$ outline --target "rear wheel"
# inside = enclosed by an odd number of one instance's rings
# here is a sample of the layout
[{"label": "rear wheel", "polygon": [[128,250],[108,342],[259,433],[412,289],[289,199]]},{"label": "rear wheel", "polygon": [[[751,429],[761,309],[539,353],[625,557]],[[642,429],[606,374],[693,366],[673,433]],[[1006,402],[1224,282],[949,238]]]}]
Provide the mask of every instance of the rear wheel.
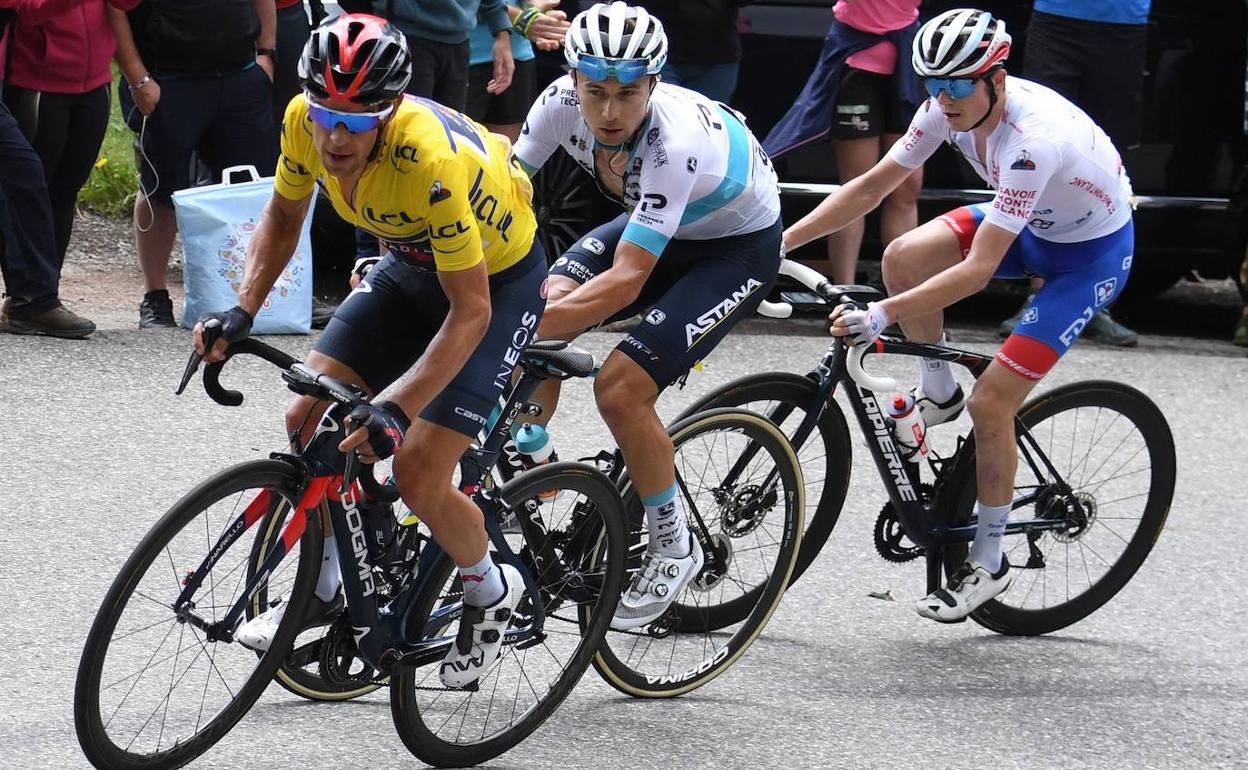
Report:
[{"label": "rear wheel", "polygon": [[[220,740],[260,697],[296,634],[299,612],[288,612],[269,649],[263,655],[207,632],[202,626],[217,623],[247,592],[251,540],[245,536],[246,528],[270,515],[277,526],[293,522],[292,535],[299,533],[303,513],[292,513],[302,494],[302,475],[288,464],[272,459],[238,465],[205,481],[176,503],[142,540],[114,580],[88,634],[76,681],[74,711],[79,742],[90,763],[103,768],[173,768],[187,763]],[[291,549],[255,593],[260,606],[279,596],[298,609],[312,597],[323,545],[319,525],[313,515],[300,537],[288,542]],[[218,548],[219,552],[195,593],[179,605],[178,600],[194,574]]]},{"label": "rear wheel", "polygon": [[[441,684],[436,663],[418,668],[399,665],[391,675],[391,706],[396,729],[408,749],[421,760],[436,766],[467,766],[485,762],[505,752],[536,730],[572,690],[599,646],[623,588],[626,555],[624,517],[618,493],[606,475],[587,465],[563,462],[544,465],[518,476],[502,488],[499,496],[516,515],[536,524],[543,533],[536,542],[511,535],[521,564],[536,581],[546,619],[539,635],[505,646],[499,658],[478,681],[474,690],[445,688]],[[410,636],[442,641],[443,650],[449,650],[462,610],[462,590],[453,562],[443,554],[430,570],[412,613],[413,628],[423,629]],[[521,601],[509,632],[524,628],[533,614],[533,597],[530,593]]]},{"label": "rear wheel", "polygon": [[[635,697],[674,697],[706,684],[732,665],[761,633],[782,597],[798,553],[803,523],[804,495],[801,470],[790,443],[772,422],[748,411],[717,409],[686,417],[672,427],[677,481],[690,530],[701,542],[706,559],[702,572],[685,588],[665,614],[649,624],[629,631],[609,631],[593,663],[597,671],[612,686]],[[637,572],[649,540],[644,513],[637,491],[627,485],[624,497],[630,530],[629,577]]]},{"label": "rear wheel", "polygon": [[[1144,562],[1164,526],[1174,492],[1176,465],[1173,437],[1163,414],[1144,393],[1118,382],[1090,381],[1063,386],[1037,398],[1020,409],[1019,418],[1070,491],[1064,492],[1034,450],[1020,453],[1014,497],[1035,496],[1034,502],[1012,510],[1009,521],[1061,519],[1065,527],[1005,536],[1004,550],[1015,576],[1009,589],[970,616],[986,628],[1009,635],[1037,635],[1061,629],[1088,616],[1121,590]],[[972,524],[976,497],[972,440],[962,450],[968,453],[962,477],[950,490],[957,505],[955,523]],[[965,559],[966,546],[948,549],[946,567],[949,572]]]}]

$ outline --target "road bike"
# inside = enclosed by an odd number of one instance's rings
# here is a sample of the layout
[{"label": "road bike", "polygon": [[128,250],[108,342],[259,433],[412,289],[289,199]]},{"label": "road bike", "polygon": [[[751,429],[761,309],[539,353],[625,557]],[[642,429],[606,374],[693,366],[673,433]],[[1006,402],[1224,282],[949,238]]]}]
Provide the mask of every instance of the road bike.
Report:
[{"label": "road bike", "polygon": [[[503,653],[478,681],[461,690],[442,687],[435,671],[447,653],[464,606],[455,563],[417,526],[398,525],[389,506],[398,491],[373,479],[372,469],[336,449],[345,434],[341,417],[368,399],[361,389],[318,373],[266,344],[250,338],[230,345],[230,356],[249,353],[276,365],[290,390],[332,403],[304,449],[295,435],[290,452],[236,466],[207,479],[176,503],[145,536],[113,582],[90,629],[77,675],[74,710],[76,729],[86,758],[101,768],[171,768],[183,765],[213,746],[247,712],[291,655],[312,655],[307,645],[294,646],[314,600],[326,525],[334,532],[346,606],[317,635],[316,659],[327,680],[356,687],[389,676],[392,718],[405,746],[422,761],[441,766],[475,765],[508,750],[540,726],[572,689],[597,651],[623,587],[627,551],[620,498],[612,481],[591,465],[563,462],[544,465],[497,486],[488,481],[507,433],[542,378],[586,376],[595,368],[592,356],[562,343],[536,343],[522,355],[520,376],[503,401],[507,407],[480,443],[469,448],[461,460],[459,487],[481,507],[495,560],[513,564],[524,578],[524,596],[504,636]],[[248,649],[234,639],[239,625],[281,601],[290,606],[265,653]],[[205,367],[203,386],[217,403],[238,405],[243,395],[220,386],[221,361]],[[181,393],[200,362],[193,354],[177,392]]]},{"label": "road bike", "polygon": [[[1043,392],[1023,405],[1015,420],[1019,461],[1011,517],[1005,529],[1005,554],[1017,572],[1011,589],[970,615],[984,627],[1003,634],[1041,634],[1055,631],[1086,617],[1114,596],[1142,565],[1164,526],[1173,497],[1176,473],[1174,440],[1164,415],[1147,396],[1129,385],[1108,381],[1081,381]],[[887,561],[902,563],[925,556],[928,594],[964,560],[975,531],[975,443],[972,433],[957,437],[954,451],[943,458],[932,451],[924,468],[898,444],[876,394],[895,391],[893,379],[869,375],[861,365],[867,355],[890,354],[938,359],[964,367],[976,378],[986,370],[992,357],[885,336],[869,347],[851,347],[835,338],[808,375],[766,371],[725,384],[687,408],[685,415],[716,407],[747,408],[767,416],[789,437],[805,470],[808,521],[792,579],[796,580],[812,563],[832,531],[844,503],[851,470],[851,431],[834,395],[842,385],[889,497],[874,527],[876,552]],[[780,271],[811,290],[814,296],[783,295],[824,312],[840,303],[860,303],[882,298],[880,291],[867,286],[835,286],[815,271],[785,259]],[[707,609],[711,627],[734,622],[749,608],[750,596]],[[792,312],[792,303],[764,303],[763,313],[783,318]]]}]

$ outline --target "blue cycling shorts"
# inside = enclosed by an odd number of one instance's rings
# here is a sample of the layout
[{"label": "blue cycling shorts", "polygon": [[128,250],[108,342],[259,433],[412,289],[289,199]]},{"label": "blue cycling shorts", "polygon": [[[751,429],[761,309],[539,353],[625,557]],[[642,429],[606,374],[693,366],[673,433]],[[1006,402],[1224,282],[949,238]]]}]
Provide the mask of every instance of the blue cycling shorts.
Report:
[{"label": "blue cycling shorts", "polygon": [[[1046,241],[1025,228],[1013,242],[993,276],[1000,278],[1042,277],[1045,283],[1024,310],[1020,321],[997,354],[997,361],[1025,379],[1036,381],[1043,377],[1078,338],[1094,315],[1117,299],[1125,287],[1133,260],[1134,235],[1133,222],[1129,221],[1115,232],[1092,240],[1069,243]],[[958,237],[965,259],[977,229],[991,204],[987,202],[957,209],[939,217]]]},{"label": "blue cycling shorts", "polygon": [[[707,356],[739,321],[753,315],[772,287],[778,273],[783,226],[779,218],[773,225],[751,233],[706,240],[673,239],[668,243],[635,302],[602,323],[607,323],[643,313],[643,321],[615,348],[635,361],[655,382],[660,392],[684,376],[692,366]],[[566,276],[582,284],[611,267],[616,249],[630,216],[623,213],[615,219],[594,229],[557,259],[551,269],[551,276]]]}]

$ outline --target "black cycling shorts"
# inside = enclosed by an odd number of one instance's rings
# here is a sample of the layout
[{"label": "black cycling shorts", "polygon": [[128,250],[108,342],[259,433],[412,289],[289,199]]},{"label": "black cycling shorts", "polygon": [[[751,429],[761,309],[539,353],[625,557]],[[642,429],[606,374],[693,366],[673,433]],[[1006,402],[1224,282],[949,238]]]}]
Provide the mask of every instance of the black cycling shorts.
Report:
[{"label": "black cycling shorts", "polygon": [[[419,359],[441,327],[449,311],[449,302],[435,272],[416,267],[389,252],[339,307],[313,349],[355,370],[374,393],[380,392],[406,372]],[[529,253],[522,261],[489,278],[492,316],[485,336],[447,388],[420,413],[422,419],[476,438],[509,381],[518,357],[534,335],[545,305],[547,270],[545,254],[536,237]]]},{"label": "black cycling shorts", "polygon": [[883,134],[905,134],[913,114],[897,114],[895,93],[897,88],[895,76],[879,74],[846,66],[837,90],[832,129],[833,139],[846,140],[877,137]]},{"label": "black cycling shorts", "polygon": [[[643,320],[616,348],[634,360],[650,375],[660,391],[679,380],[695,364],[705,358],[738,322],[753,315],[774,284],[780,262],[780,249],[783,227],[779,218],[772,226],[751,233],[706,240],[670,240],[635,302],[602,323],[643,315]],[[556,261],[549,272],[584,283],[611,266],[617,245],[630,216],[623,214],[590,232]]]}]

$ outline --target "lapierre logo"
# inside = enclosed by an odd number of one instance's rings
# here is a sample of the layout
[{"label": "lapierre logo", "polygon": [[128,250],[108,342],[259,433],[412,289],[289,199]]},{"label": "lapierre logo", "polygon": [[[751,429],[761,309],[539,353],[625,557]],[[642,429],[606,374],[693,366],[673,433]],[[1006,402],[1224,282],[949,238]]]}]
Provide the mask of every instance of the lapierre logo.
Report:
[{"label": "lapierre logo", "polygon": [[679,684],[699,676],[722,662],[730,654],[732,647],[725,645],[711,658],[705,660],[695,668],[685,672],[660,676],[646,676],[647,682],[652,685],[657,684]]},{"label": "lapierre logo", "polygon": [[531,312],[525,312],[521,319],[521,326],[514,330],[510,346],[504,355],[495,379],[495,386],[504,390],[510,382],[512,373],[517,364],[522,352],[532,338],[538,319],[538,315]]},{"label": "lapierre logo", "polygon": [[886,459],[887,467],[901,499],[907,501],[917,501],[917,496],[911,483],[903,461],[893,440],[884,415],[880,412],[878,404],[873,394],[869,391],[859,388],[859,396],[866,410],[868,417],[872,424],[877,442]]},{"label": "lapierre logo", "polygon": [[732,313],[739,304],[763,286],[760,281],[750,277],[746,282],[733,292],[731,296],[722,300],[709,310],[699,315],[695,322],[686,324],[687,347],[691,349],[695,343]]},{"label": "lapierre logo", "polygon": [[1112,277],[1095,284],[1095,300],[1098,307],[1107,303],[1113,298],[1117,283],[1117,277]]},{"label": "lapierre logo", "polygon": [[1067,347],[1073,344],[1086,325],[1092,318],[1094,314],[1091,307],[1085,307],[1081,316],[1075,319],[1060,336],[1061,341]]},{"label": "lapierre logo", "polygon": [[340,498],[345,511],[345,520],[349,531],[352,550],[358,575],[363,587],[362,596],[369,596],[375,593],[375,586],[373,581],[372,570],[368,560],[367,547],[362,518],[355,497],[354,486]]}]

